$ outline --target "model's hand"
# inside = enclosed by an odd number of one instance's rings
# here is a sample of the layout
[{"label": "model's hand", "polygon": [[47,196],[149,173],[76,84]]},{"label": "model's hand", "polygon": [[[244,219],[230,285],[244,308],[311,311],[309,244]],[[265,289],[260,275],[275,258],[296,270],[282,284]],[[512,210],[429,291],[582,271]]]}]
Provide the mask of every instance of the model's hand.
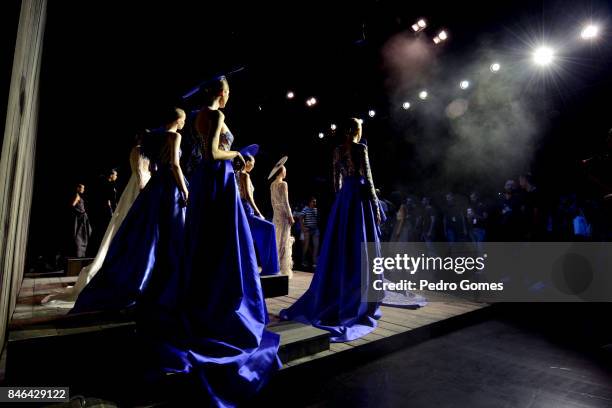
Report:
[{"label": "model's hand", "polygon": [[288,216],[288,220],[291,226],[292,225],[296,222],[295,221],[294,218],[292,216]]},{"label": "model's hand", "polygon": [[181,190],[182,198],[184,206],[187,206],[189,198],[189,194],[188,190]]},{"label": "model's hand", "polygon": [[243,157],[241,153],[236,151],[236,155],[235,158],[237,158],[241,163],[243,168],[246,164],[245,159]]}]

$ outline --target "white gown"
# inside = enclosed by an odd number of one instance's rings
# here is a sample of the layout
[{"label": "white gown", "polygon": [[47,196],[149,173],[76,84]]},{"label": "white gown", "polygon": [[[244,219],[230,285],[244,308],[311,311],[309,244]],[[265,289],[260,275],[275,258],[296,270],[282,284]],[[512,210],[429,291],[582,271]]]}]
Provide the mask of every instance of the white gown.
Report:
[{"label": "white gown", "polygon": [[82,290],[91,280],[101,268],[112,240],[140,191],[147,183],[151,176],[149,169],[149,160],[140,154],[140,148],[137,146],[132,149],[130,156],[130,162],[132,173],[127,185],[121,196],[117,206],[108,225],[97,253],[92,263],[81,270],[74,286],[68,286],[59,292],[50,294],[41,301],[41,304],[46,304],[52,302],[53,306],[58,307],[71,309],[74,305],[76,299]]},{"label": "white gown", "polygon": [[273,217],[273,221],[276,231],[276,236],[280,267],[281,274],[288,275],[291,279],[293,275],[292,245],[293,247],[294,239],[291,234],[291,225],[288,220],[292,213],[288,198],[288,188],[287,183],[283,181],[279,182],[274,181],[271,185],[271,201],[274,213]]}]

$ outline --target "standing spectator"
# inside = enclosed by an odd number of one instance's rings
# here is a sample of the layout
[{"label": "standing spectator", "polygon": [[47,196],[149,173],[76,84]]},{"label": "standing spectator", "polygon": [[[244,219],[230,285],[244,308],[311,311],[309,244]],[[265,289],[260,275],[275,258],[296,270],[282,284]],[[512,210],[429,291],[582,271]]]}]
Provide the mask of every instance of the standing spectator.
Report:
[{"label": "standing spectator", "polygon": [[400,207],[397,213],[396,222],[392,237],[392,241],[397,242],[416,242],[419,238],[419,234],[417,230],[417,221],[416,206],[414,200],[409,197],[405,201]]},{"label": "standing spectator", "polygon": [[381,197],[381,192],[377,188],[376,193],[379,198],[379,204],[381,212],[381,216],[382,220],[380,225],[381,235],[381,241],[385,242],[390,240],[391,234],[392,234],[395,220],[395,207],[392,202]]},{"label": "standing spectator", "polygon": [[501,195],[499,227],[500,227],[500,240],[513,242],[521,240],[521,225],[520,211],[521,207],[520,200],[517,194],[517,186],[515,180],[507,180],[504,186],[504,191]]},{"label": "standing spectator", "polygon": [[521,209],[521,215],[524,238],[529,241],[538,241],[544,239],[546,227],[544,220],[542,204],[539,192],[533,181],[533,177],[529,173],[519,176],[519,185],[522,190]]},{"label": "standing spectator", "polygon": [[111,217],[116,209],[117,205],[117,195],[116,182],[118,178],[118,173],[116,169],[111,169],[106,176],[106,183],[104,183],[104,195],[106,200],[106,204],[110,211]]},{"label": "standing spectator", "polygon": [[94,189],[94,194],[90,203],[90,209],[93,227],[93,233],[90,241],[89,248],[90,254],[96,254],[107,226],[108,225],[117,206],[117,197],[116,182],[118,174],[116,169],[111,169],[102,176],[96,189]]},{"label": "standing spectator", "polygon": [[437,239],[439,235],[438,233],[439,225],[439,217],[435,208],[432,203],[431,197],[425,196],[421,200],[422,208],[417,225],[421,235],[421,241],[425,242],[429,256],[436,256],[436,251],[434,247],[434,243]]},{"label": "standing spectator", "polygon": [[307,206],[302,211],[299,218],[303,234],[302,259],[302,267],[307,268],[310,266],[308,260],[308,251],[311,251],[310,257],[312,261],[311,266],[316,269],[320,236],[318,215],[317,202],[316,197],[311,197]]},{"label": "standing spectator", "polygon": [[467,230],[465,218],[461,209],[457,204],[453,192],[446,193],[446,204],[443,215],[443,227],[446,240],[451,243],[465,241],[467,236]]},{"label": "standing spectator", "polygon": [[[294,261],[294,264],[301,264],[302,262],[303,256],[302,252],[304,240],[304,235],[301,224],[300,222],[295,222],[291,228],[291,234],[294,238],[294,242],[292,250],[292,257]],[[305,204],[302,200],[297,205],[293,206],[292,215],[295,219],[299,220],[302,214],[301,209],[304,208]]]},{"label": "standing spectator", "polygon": [[86,210],[85,201],[83,197],[85,190],[85,186],[82,184],[77,184],[75,194],[72,199],[71,206],[71,236],[70,243],[67,255],[80,258],[85,257],[89,239],[92,231]]},{"label": "standing spectator", "polygon": [[488,212],[485,205],[481,200],[477,192],[472,192],[470,195],[470,201],[466,212],[466,216],[468,229],[468,234],[470,239],[475,245],[478,252],[482,252],[482,243],[486,238],[486,232],[488,216]]}]

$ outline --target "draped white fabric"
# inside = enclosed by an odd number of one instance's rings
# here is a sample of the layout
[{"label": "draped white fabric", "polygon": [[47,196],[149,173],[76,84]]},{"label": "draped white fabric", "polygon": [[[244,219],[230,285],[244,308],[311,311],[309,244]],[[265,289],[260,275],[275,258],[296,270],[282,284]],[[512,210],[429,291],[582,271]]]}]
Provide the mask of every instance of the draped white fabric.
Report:
[{"label": "draped white fabric", "polygon": [[32,195],[38,115],[40,66],[42,55],[43,38],[47,4],[47,0],[22,0],[13,63],[4,135],[0,160],[0,348],[5,345],[7,325],[14,309],[23,277]]}]

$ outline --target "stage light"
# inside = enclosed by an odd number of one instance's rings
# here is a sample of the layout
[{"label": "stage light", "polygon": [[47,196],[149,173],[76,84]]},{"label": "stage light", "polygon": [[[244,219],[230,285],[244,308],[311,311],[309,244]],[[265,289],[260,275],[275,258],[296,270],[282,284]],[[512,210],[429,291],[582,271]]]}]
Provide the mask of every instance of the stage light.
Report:
[{"label": "stage light", "polygon": [[409,102],[405,102],[402,104],[402,108],[405,110],[408,110],[410,108],[411,104]]},{"label": "stage light", "polygon": [[535,50],[533,54],[533,58],[534,62],[538,65],[544,66],[549,64],[553,61],[554,57],[554,50],[549,47],[545,46],[541,46]]},{"label": "stage light", "polygon": [[460,83],[460,88],[464,90],[468,89],[470,85],[470,82],[466,80],[462,80]]},{"label": "stage light", "polygon": [[372,119],[376,114],[375,110],[370,110],[369,109],[368,114]]},{"label": "stage light", "polygon": [[501,65],[498,63],[494,63],[490,65],[490,68],[491,72],[497,72],[501,69]]},{"label": "stage light", "polygon": [[428,96],[428,92],[425,90],[424,90],[419,93],[419,98],[422,100],[426,100]]},{"label": "stage light", "polygon": [[436,36],[436,37],[433,38],[433,42],[436,44],[439,44],[441,42],[440,38]]},{"label": "stage light", "polygon": [[288,100],[289,99],[293,99],[295,95],[294,92],[290,91],[289,91],[286,96]]},{"label": "stage light", "polygon": [[318,139],[322,139],[324,138],[324,134],[323,132],[319,132],[318,137],[320,138]]},{"label": "stage light", "polygon": [[313,97],[309,98],[306,102],[307,106],[311,107],[315,105],[316,105],[317,102],[316,98]]},{"label": "stage light", "polygon": [[447,31],[442,30],[438,35],[439,39],[443,41],[445,41],[448,37],[447,33],[445,32]]},{"label": "stage light", "polygon": [[332,131],[336,130],[337,128],[336,124],[332,123],[330,127]]},{"label": "stage light", "polygon": [[413,31],[417,32],[421,31],[426,28],[427,24],[425,20],[423,19],[419,19],[416,23],[411,26],[413,30]]},{"label": "stage light", "polygon": [[586,40],[592,39],[596,37],[598,37],[597,36],[599,32],[599,27],[595,25],[591,24],[585,26],[582,31],[581,33],[581,37]]}]

